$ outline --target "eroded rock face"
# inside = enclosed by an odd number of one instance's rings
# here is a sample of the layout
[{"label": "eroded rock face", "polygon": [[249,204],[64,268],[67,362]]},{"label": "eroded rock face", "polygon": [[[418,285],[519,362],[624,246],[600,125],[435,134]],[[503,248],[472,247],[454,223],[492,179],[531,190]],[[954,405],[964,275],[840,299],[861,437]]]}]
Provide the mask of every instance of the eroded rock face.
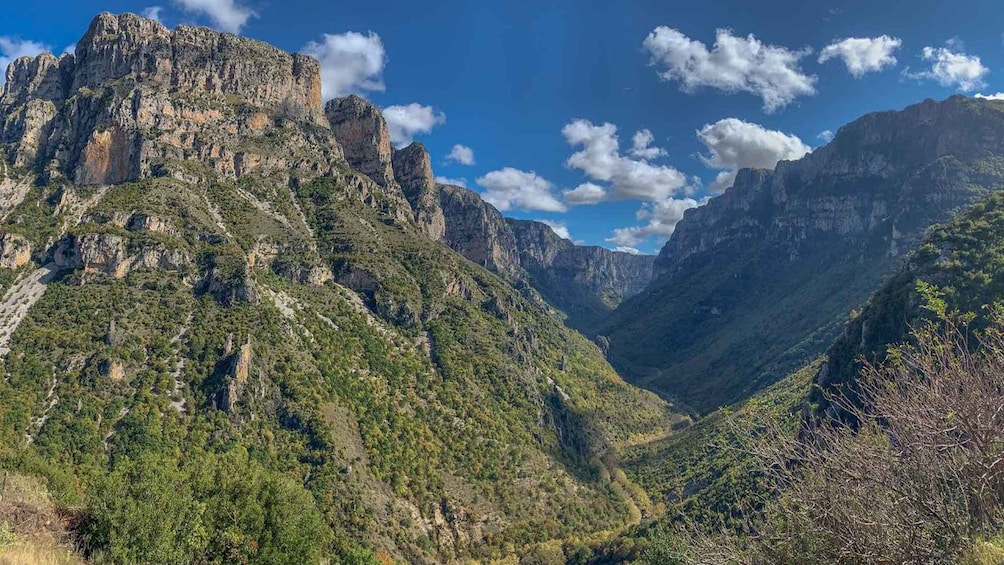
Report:
[{"label": "eroded rock face", "polygon": [[635,255],[613,251],[597,246],[578,246],[556,235],[551,228],[543,223],[509,218],[508,222],[514,235],[521,266],[531,278],[531,283],[553,304],[569,314],[572,325],[587,332],[595,323],[592,316],[600,316],[626,299],[643,291],[652,279],[654,257],[650,255]]},{"label": "eroded rock face", "polygon": [[191,259],[185,250],[171,248],[158,244],[145,243],[130,253],[128,238],[119,235],[107,233],[69,234],[54,247],[53,258],[55,265],[62,269],[80,269],[88,273],[103,273],[120,279],[134,270],[142,268],[175,271],[181,271],[191,264]]},{"label": "eroded rock face", "polygon": [[884,277],[895,271],[906,252],[919,244],[927,226],[947,220],[955,211],[1004,186],[1004,103],[954,96],[942,101],[928,100],[900,111],[871,113],[841,128],[832,142],[795,161],[782,161],[772,170],[739,170],[734,186],[699,208],[688,210],[656,260],[656,280],[642,294],[619,307],[601,332],[609,337],[609,358],[629,379],[682,400],[699,411],[737,402],[799,367],[824,349],[839,332],[847,315],[864,302]]},{"label": "eroded rock face", "polygon": [[168,174],[185,161],[199,160],[225,176],[238,177],[256,170],[290,170],[313,174],[329,174],[341,158],[341,150],[327,126],[321,103],[319,63],[307,56],[287,53],[263,43],[203,28],[183,26],[171,31],[156,22],[128,14],[100,14],[76,46],[76,55],[65,55],[58,59],[49,54],[15,60],[7,71],[7,83],[0,101],[0,142],[9,145],[7,160],[17,167],[37,167],[50,177],[80,184],[111,184],[155,174]]},{"label": "eroded rock face", "polygon": [[31,259],[31,245],[29,240],[23,236],[11,233],[5,233],[0,236],[0,268],[13,270],[29,263]]},{"label": "eroded rock face", "polygon": [[440,202],[446,221],[446,227],[444,241],[452,248],[471,261],[502,274],[513,276],[519,272],[519,259],[516,249],[516,242],[509,224],[495,208],[483,201],[479,195],[465,188],[451,185],[440,185]]},{"label": "eroded rock face", "polygon": [[392,163],[394,175],[404,194],[415,213],[415,219],[419,226],[434,240],[442,239],[446,230],[445,218],[439,199],[439,190],[432,168],[430,155],[421,143],[415,142],[404,148],[393,153]]},{"label": "eroded rock face", "polygon": [[701,207],[687,211],[657,260],[657,274],[665,272],[689,257],[747,241],[769,241],[792,249],[791,260],[799,259],[805,252],[799,249],[825,238],[880,242],[880,252],[893,256],[917,242],[924,228],[950,210],[969,203],[981,192],[969,190],[968,185],[979,185],[992,176],[960,166],[990,156],[1004,154],[1004,135],[997,128],[997,120],[983,120],[969,105],[981,103],[958,96],[939,102],[928,100],[900,111],[869,114],[842,128],[832,142],[796,161],[781,161],[774,170],[740,170],[733,186]]},{"label": "eroded rock face", "polygon": [[345,158],[353,168],[370,178],[383,188],[396,189],[392,160],[393,150],[387,125],[378,107],[354,94],[348,97],[332,99],[325,105],[325,114],[337,140],[343,149]]}]

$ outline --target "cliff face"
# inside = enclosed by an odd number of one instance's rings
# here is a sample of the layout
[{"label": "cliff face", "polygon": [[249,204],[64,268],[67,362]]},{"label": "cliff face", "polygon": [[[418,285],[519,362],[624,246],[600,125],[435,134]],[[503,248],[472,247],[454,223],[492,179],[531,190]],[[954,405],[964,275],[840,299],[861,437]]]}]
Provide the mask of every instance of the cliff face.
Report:
[{"label": "cliff face", "polygon": [[510,219],[506,219],[513,233],[520,265],[529,277],[530,284],[540,292],[544,298],[567,314],[569,325],[588,334],[596,328],[612,310],[625,299],[643,291],[652,279],[654,257],[616,252],[597,246],[578,246],[560,237],[548,226],[540,222]]},{"label": "cliff face", "polygon": [[341,157],[341,149],[325,122],[321,106],[319,64],[308,56],[288,54],[263,43],[202,28],[181,26],[172,32],[158,23],[129,14],[98,16],[77,45],[76,55],[64,55],[58,59],[49,54],[16,60],[7,71],[7,82],[0,103],[0,138],[12,166],[40,170],[51,180],[66,179],[76,184],[110,184],[168,172],[181,173],[182,161],[196,160],[233,179],[254,170],[273,171],[291,170],[325,175]]},{"label": "cliff face", "polygon": [[440,203],[446,219],[445,242],[452,248],[471,261],[489,269],[507,276],[515,276],[518,272],[519,262],[514,236],[510,227],[499,211],[489,204],[483,201],[479,195],[463,187],[448,185],[440,185]]},{"label": "cliff face", "polygon": [[608,335],[614,363],[637,381],[706,410],[744,397],[798,367],[805,358],[820,353],[839,330],[839,324],[919,242],[925,228],[987,193],[1004,187],[1004,113],[999,103],[956,96],[941,102],[926,101],[901,111],[870,114],[840,129],[833,142],[795,162],[780,162],[774,170],[740,170],[734,186],[702,207],[688,211],[655,263],[656,281],[648,290],[622,306],[601,333]]},{"label": "cliff face", "polygon": [[446,230],[445,219],[439,196],[439,190],[431,165],[430,155],[421,143],[415,142],[393,154],[392,161],[395,178],[402,188],[409,203],[415,211],[415,221],[434,240],[443,239]]}]

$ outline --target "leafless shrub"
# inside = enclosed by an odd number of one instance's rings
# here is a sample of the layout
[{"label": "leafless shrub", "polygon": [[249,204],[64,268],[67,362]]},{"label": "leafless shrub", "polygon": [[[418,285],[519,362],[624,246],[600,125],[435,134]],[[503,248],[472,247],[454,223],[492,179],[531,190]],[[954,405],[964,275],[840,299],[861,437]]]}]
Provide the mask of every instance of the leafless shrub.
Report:
[{"label": "leafless shrub", "polygon": [[855,565],[956,563],[976,540],[993,536],[1004,530],[1004,322],[995,314],[989,328],[975,333],[963,324],[943,321],[915,332],[915,344],[896,349],[883,366],[866,366],[859,378],[858,393],[852,398],[833,394],[829,400],[840,408],[846,419],[818,423],[794,433],[770,421],[742,447],[759,457],[774,489],[774,498],[745,531],[705,532],[688,527],[689,546],[676,561],[690,565],[715,565],[730,563],[810,565],[816,562]]}]

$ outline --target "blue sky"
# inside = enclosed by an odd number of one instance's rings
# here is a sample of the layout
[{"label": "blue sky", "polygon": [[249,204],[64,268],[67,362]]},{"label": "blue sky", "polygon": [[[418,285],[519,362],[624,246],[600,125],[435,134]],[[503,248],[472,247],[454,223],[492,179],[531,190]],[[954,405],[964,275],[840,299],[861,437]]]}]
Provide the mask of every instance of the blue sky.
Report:
[{"label": "blue sky", "polygon": [[1004,89],[1004,5],[989,1],[841,2],[832,4],[797,1],[610,2],[598,0],[416,1],[200,0],[45,0],[5,3],[0,20],[0,60],[46,47],[59,53],[75,42],[98,11],[151,13],[171,27],[183,22],[207,25],[273,43],[289,51],[305,51],[322,58],[327,94],[358,93],[387,109],[398,142],[419,139],[429,148],[437,175],[463,181],[513,217],[548,220],[582,243],[657,252],[684,210],[721,190],[735,166],[771,166],[778,158],[794,157],[824,143],[822,134],[869,111],[900,108],[927,98],[944,98],[956,92],[990,94]]}]

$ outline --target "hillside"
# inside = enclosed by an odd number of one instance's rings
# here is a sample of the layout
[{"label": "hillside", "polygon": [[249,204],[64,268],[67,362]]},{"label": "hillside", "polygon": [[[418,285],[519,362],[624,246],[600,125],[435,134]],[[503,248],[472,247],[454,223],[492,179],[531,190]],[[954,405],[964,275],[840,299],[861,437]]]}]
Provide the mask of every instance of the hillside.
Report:
[{"label": "hillside", "polygon": [[0,106],[0,264],[5,295],[0,310],[0,352],[6,377],[0,384],[0,463],[5,469],[45,477],[58,505],[79,516],[81,539],[93,559],[115,562],[313,562],[328,556],[349,564],[387,558],[417,563],[513,556],[536,543],[608,535],[639,519],[641,499],[615,466],[616,454],[626,445],[665,435],[684,418],[656,396],[623,383],[594,344],[562,324],[562,316],[518,272],[475,260],[496,253],[484,240],[452,237],[496,229],[457,220],[456,212],[498,214],[468,196],[466,208],[446,204],[451,189],[433,183],[428,157],[420,145],[394,152],[382,136],[380,112],[360,99],[337,99],[322,106],[317,62],[243,38],[184,25],[172,31],[138,16],[101,14],[69,55],[18,59],[11,65]]},{"label": "hillside", "polygon": [[956,210],[1004,186],[1004,106],[1000,102],[955,96],[940,102],[929,100],[902,110],[867,115],[841,128],[832,142],[795,162],[781,161],[774,170],[740,170],[733,187],[701,207],[688,211],[655,263],[656,279],[644,292],[624,302],[596,333],[609,338],[609,359],[630,381],[677,399],[703,413],[747,397],[821,353],[840,332],[842,323],[902,262],[903,255],[918,244],[927,226],[947,219]]}]

